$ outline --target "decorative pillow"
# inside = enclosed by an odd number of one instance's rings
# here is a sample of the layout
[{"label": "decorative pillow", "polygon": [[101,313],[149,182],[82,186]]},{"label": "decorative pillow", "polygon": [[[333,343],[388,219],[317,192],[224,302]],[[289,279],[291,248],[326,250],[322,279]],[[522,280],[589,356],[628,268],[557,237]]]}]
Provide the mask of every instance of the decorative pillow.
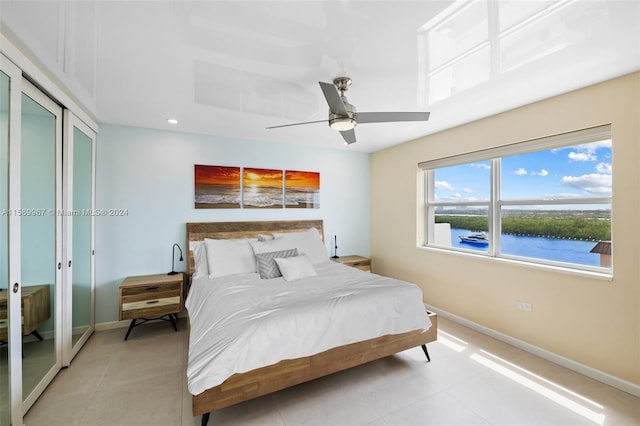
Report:
[{"label": "decorative pillow", "polygon": [[309,258],[306,255],[302,254],[295,257],[281,258],[275,258],[275,260],[285,281],[294,281],[305,277],[316,276],[317,274],[314,267]]},{"label": "decorative pillow", "polygon": [[245,273],[256,273],[256,260],[249,239],[232,239],[228,240],[216,239],[205,239],[208,269],[210,278]]},{"label": "decorative pillow", "polygon": [[270,279],[280,277],[282,275],[275,261],[276,258],[287,258],[298,255],[297,249],[293,248],[294,249],[286,250],[269,252],[256,254],[257,264],[257,269],[259,274],[262,279]]},{"label": "decorative pillow", "polygon": [[276,241],[284,240],[290,242],[290,246],[297,248],[299,253],[307,255],[312,263],[313,264],[318,264],[329,260],[328,252],[317,229],[315,228],[309,228],[308,230],[300,232],[284,233],[273,233]]},{"label": "decorative pillow", "polygon": [[203,241],[192,241],[190,244],[190,248],[193,252],[195,268],[193,275],[193,277],[204,276],[209,275],[208,263],[205,242]]}]

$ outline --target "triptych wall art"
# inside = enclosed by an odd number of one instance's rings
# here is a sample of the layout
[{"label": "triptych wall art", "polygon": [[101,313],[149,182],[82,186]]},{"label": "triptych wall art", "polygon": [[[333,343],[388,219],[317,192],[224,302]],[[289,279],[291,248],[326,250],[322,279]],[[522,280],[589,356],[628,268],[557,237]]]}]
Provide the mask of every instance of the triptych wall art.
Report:
[{"label": "triptych wall art", "polygon": [[194,197],[196,209],[255,208],[319,208],[320,176],[319,172],[234,167],[224,166],[194,165],[195,192]]}]

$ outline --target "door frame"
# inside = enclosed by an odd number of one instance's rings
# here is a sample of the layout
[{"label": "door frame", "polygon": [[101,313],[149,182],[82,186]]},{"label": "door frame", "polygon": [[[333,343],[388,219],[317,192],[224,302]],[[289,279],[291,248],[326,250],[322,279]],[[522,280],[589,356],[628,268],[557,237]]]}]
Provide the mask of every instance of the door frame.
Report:
[{"label": "door frame", "polygon": [[[7,309],[8,329],[8,361],[10,422],[14,425],[22,425],[24,412],[23,408],[22,387],[22,353],[21,294],[21,261],[20,216],[9,214],[8,255]],[[10,212],[17,212],[21,205],[21,198],[19,189],[20,175],[21,107],[22,81],[22,74],[19,68],[8,59],[0,53],[0,70],[10,77],[9,108],[8,114],[9,120],[9,164],[8,183],[9,187],[8,206]],[[17,291],[12,290],[17,285]],[[13,350],[13,348],[20,348],[20,350]]]}]

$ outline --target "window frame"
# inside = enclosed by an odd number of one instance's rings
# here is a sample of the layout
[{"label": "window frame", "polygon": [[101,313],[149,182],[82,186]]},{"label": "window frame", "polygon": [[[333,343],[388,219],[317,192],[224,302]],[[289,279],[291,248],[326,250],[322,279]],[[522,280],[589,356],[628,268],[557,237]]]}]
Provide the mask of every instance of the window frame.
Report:
[{"label": "window frame", "polygon": [[[463,253],[488,258],[516,261],[523,264],[567,269],[571,271],[585,271],[598,273],[610,278],[613,274],[613,264],[610,268],[506,254],[500,252],[501,232],[493,232],[501,229],[503,207],[507,206],[608,204],[611,209],[611,230],[613,234],[613,189],[611,195],[562,198],[527,198],[502,200],[501,195],[501,159],[505,157],[579,145],[605,140],[612,140],[611,124],[561,134],[509,144],[453,156],[425,161],[418,164],[418,169],[424,176],[423,206],[424,213],[421,219],[424,232],[420,246],[424,248],[442,250],[449,252]],[[486,251],[482,251],[436,245],[434,241],[435,231],[435,210],[439,207],[450,207],[452,206],[469,206],[486,207],[488,211],[488,230],[490,243]],[[490,200],[466,201],[435,201],[435,170],[439,168],[473,163],[480,161],[491,161],[490,178]]]}]

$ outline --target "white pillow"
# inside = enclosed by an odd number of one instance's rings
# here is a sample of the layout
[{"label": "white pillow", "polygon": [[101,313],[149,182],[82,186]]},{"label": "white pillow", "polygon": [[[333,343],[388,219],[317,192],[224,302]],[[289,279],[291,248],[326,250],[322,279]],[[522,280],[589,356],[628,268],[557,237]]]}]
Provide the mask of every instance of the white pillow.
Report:
[{"label": "white pillow", "polygon": [[254,240],[249,243],[252,248],[255,255],[263,253],[267,253],[277,251],[281,251],[288,250],[296,248],[295,244],[291,241],[283,239],[272,239],[265,241],[256,241]]},{"label": "white pillow", "polygon": [[227,240],[217,239],[205,239],[209,277],[213,278],[222,276],[256,272],[256,260],[250,243],[251,239],[231,239]]},{"label": "white pillow", "polygon": [[305,277],[316,276],[317,274],[313,265],[310,260],[306,255],[302,254],[294,257],[282,258],[275,258],[275,260],[285,281],[294,281]]},{"label": "white pillow", "polygon": [[286,233],[272,233],[275,238],[274,242],[283,240],[291,243],[293,247],[297,248],[299,253],[303,253],[307,255],[312,264],[318,264],[329,260],[328,252],[317,229],[315,228],[309,228],[308,230],[300,232]]},{"label": "white pillow", "polygon": [[315,227],[311,227],[304,231],[290,232],[273,232],[272,234],[274,238],[291,237],[299,238],[303,238],[309,235],[315,235],[319,237],[320,237],[319,231]]},{"label": "white pillow", "polygon": [[192,277],[204,276],[209,275],[208,263],[207,256],[206,247],[204,241],[191,241],[190,244],[190,249],[193,253],[194,258],[195,270]]}]

